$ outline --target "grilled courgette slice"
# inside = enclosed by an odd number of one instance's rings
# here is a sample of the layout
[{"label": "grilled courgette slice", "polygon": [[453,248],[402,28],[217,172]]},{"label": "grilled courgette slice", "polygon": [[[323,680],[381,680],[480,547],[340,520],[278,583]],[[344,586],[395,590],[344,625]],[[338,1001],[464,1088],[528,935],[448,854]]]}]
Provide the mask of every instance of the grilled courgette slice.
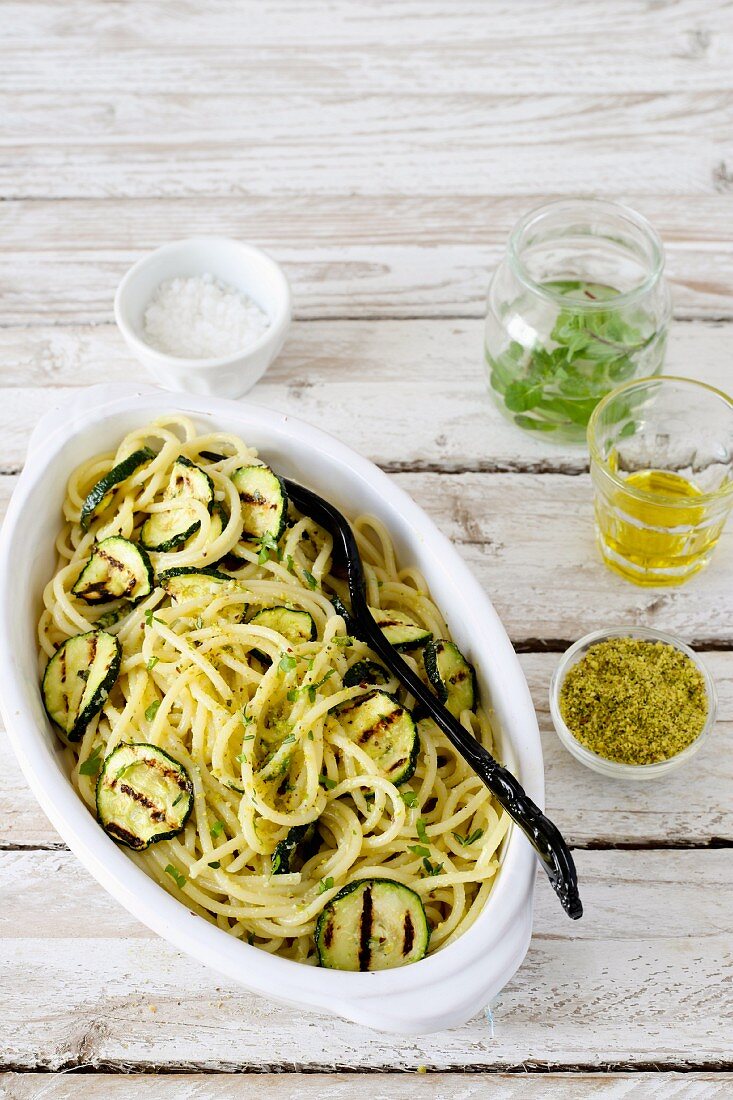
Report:
[{"label": "grilled courgette slice", "polygon": [[375,688],[366,694],[344,704],[337,709],[337,718],[347,735],[361,747],[377,764],[388,779],[396,785],[406,782],[414,774],[419,748],[419,737],[415,723],[409,711],[401,705],[393,695]]},{"label": "grilled courgette slice", "polygon": [[[146,549],[161,552],[168,552],[189,539],[201,526],[195,510],[184,505],[151,514],[144,523],[141,531],[140,542]],[[172,501],[197,500],[211,509],[214,499],[214,485],[209,475],[184,456],[180,456],[174,463],[169,482],[163,500]]]},{"label": "grilled courgette slice", "polygon": [[83,530],[87,530],[93,516],[109,493],[128,478],[142,465],[155,457],[155,453],[147,447],[134,452],[115,466],[94,485],[83,502],[80,517],[80,522]]},{"label": "grilled courgette slice", "polygon": [[283,606],[275,606],[263,609],[253,616],[250,623],[275,630],[279,633],[292,645],[296,645],[316,639],[317,635],[316,625],[310,613],[304,610],[293,609]]},{"label": "grilled courgette slice", "polygon": [[397,650],[410,650],[422,646],[432,637],[432,633],[414,622],[411,618],[402,612],[369,607],[370,612],[388,640]]},{"label": "grilled courgette slice", "polygon": [[369,878],[352,883],[340,890],[324,908],[316,924],[315,939],[320,966],[347,971],[375,971],[393,968],[418,961],[426,955],[430,938],[430,929],[422,901],[417,893],[403,884],[386,879]]},{"label": "grilled courgette slice", "polygon": [[321,841],[316,822],[291,827],[285,838],[277,844],[271,858],[272,874],[282,874],[300,871],[303,865],[318,851]]},{"label": "grilled courgette slice", "polygon": [[425,671],[440,700],[455,717],[459,717],[463,710],[474,710],[476,699],[475,672],[473,668],[453,642],[445,639],[427,642],[424,653]]},{"label": "grilled courgette slice", "polygon": [[188,600],[204,598],[209,600],[223,594],[226,590],[225,585],[234,583],[231,578],[213,568],[201,569],[194,567],[179,567],[160,572],[157,577],[157,584],[162,587],[173,600],[180,602]]},{"label": "grilled courgette slice", "polygon": [[88,561],[72,590],[73,594],[90,604],[102,603],[121,598],[136,601],[150,594],[153,587],[153,569],[147,553],[143,548],[120,536],[111,536],[96,544]]},{"label": "grilled courgette slice", "polygon": [[89,723],[102,707],[119,674],[121,659],[121,647],[116,637],[102,630],[93,630],[70,638],[61,644],[47,664],[42,683],[42,692],[45,708],[52,721],[63,730],[71,741],[79,741]]},{"label": "grilled courgette slice", "polygon": [[97,782],[96,799],[98,818],[104,829],[114,840],[136,851],[143,850],[151,844],[177,835],[184,827],[193,807],[193,787],[187,771],[178,761],[156,746],[144,743],[121,743],[105,759]]},{"label": "grilled courgette slice", "polygon": [[262,465],[240,467],[231,477],[240,497],[243,521],[243,539],[250,541],[262,540],[266,535],[278,541],[285,527],[287,516],[287,495],[282,481],[269,467]]},{"label": "grilled courgette slice", "polygon": [[347,688],[362,684],[367,685],[372,684],[378,686],[384,686],[394,684],[396,680],[381,664],[368,659],[364,659],[356,662],[349,668],[343,678],[343,685]]}]

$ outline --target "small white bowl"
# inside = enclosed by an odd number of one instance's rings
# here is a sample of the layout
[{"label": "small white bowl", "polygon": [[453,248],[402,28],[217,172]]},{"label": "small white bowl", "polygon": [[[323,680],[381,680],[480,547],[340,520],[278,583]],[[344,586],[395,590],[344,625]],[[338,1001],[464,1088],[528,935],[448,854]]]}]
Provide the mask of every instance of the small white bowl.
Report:
[{"label": "small white bowl", "polygon": [[[639,781],[657,778],[677,769],[691,758],[708,738],[715,724],[717,709],[717,695],[713,679],[699,655],[678,638],[656,629],[640,627],[618,627],[598,630],[581,638],[564,653],[554,672],[550,686],[550,712],[556,732],[561,742],[576,759],[592,770],[608,777]],[[673,756],[658,762],[642,765],[634,765],[608,759],[590,750],[577,739],[563,720],[560,708],[560,694],[564,680],[570,668],[583,658],[592,646],[609,639],[621,637],[663,642],[679,650],[690,658],[703,676],[708,702],[708,711],[705,725],[697,737],[684,749]]]},{"label": "small white bowl", "polygon": [[[161,386],[172,391],[188,391],[196,394],[238,397],[250,390],[282,349],[291,320],[291,294],[288,281],[279,265],[259,248],[227,238],[211,237],[195,237],[168,244],[143,257],[127,272],[117,289],[114,305],[116,322],[129,348]],[[231,355],[207,359],[182,358],[166,354],[150,346],[143,337],[145,311],[159,285],[168,279],[200,276],[208,274],[251,298],[269,316],[269,326],[254,342]]]}]

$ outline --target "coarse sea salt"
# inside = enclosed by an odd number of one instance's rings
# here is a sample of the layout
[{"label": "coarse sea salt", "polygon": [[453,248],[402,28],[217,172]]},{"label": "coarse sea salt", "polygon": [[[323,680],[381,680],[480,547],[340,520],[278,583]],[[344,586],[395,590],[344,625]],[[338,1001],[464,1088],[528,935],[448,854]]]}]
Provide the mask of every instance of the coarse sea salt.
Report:
[{"label": "coarse sea salt", "polygon": [[266,331],[270,323],[267,314],[248,296],[219,281],[211,273],[202,276],[173,278],[159,285],[144,314],[143,337],[151,347],[168,355],[190,359],[220,358],[244,350]]}]

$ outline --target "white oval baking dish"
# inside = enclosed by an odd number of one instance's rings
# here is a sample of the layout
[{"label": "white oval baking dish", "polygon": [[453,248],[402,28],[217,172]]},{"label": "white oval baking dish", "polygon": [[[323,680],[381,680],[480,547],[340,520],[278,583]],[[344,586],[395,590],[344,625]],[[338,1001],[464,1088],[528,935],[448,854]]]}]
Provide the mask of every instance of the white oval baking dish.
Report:
[{"label": "white oval baking dish", "polygon": [[328,1011],[370,1027],[401,1034],[420,1034],[463,1023],[489,1002],[518,969],[531,938],[535,856],[519,829],[510,829],[495,887],[474,926],[452,945],[418,963],[397,970],[359,974],[315,968],[270,955],[237,940],[197,916],[153,882],[101,829],[73,790],[62,767],[56,738],[42,708],[37,672],[36,629],[42,590],[55,565],[54,545],[67,478],[74,467],[93,454],[113,448],[125,433],[164,413],[179,409],[200,424],[238,433],[280,472],[314,488],[349,514],[372,512],[390,528],[400,560],[421,569],[456,641],[476,666],[483,699],[491,704],[502,756],[540,807],[544,798],[542,752],[533,706],[520,665],[493,606],[452,546],[420,509],[387,475],[332,437],[293,418],[252,405],[190,395],[165,393],[151,387],[97,386],[43,417],[32,436],[27,463],[14,493],[0,539],[0,697],[8,735],[28,781],[45,813],[84,866],[128,911],[181,950],[251,990],[288,1004]]}]

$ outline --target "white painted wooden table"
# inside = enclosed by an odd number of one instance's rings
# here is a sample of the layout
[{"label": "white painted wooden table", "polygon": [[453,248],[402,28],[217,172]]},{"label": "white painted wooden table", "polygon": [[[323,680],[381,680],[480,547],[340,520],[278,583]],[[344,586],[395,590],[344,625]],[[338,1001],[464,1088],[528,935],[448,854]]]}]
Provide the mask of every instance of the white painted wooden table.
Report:
[{"label": "white painted wooden table", "polygon": [[[669,367],[730,387],[733,343],[733,8],[711,0],[666,3],[442,0],[180,1],[5,0],[0,11],[0,499],[9,499],[32,425],[61,389],[139,375],[112,323],[112,296],[121,274],[147,248],[188,233],[218,232],[258,242],[284,263],[294,287],[297,321],[282,358],[252,394],[252,400],[300,415],[346,439],[397,477],[455,541],[491,594],[519,650],[538,707],[546,756],[549,809],[575,845],[587,914],[577,926],[565,919],[544,881],[539,884],[536,933],[525,964],[494,1006],[494,1028],[481,1016],[458,1030],[422,1039],[396,1040],[349,1024],[291,1011],[249,995],[165,946],[112,902],[79,866],[37,808],[4,741],[0,745],[0,1097],[433,1097],[722,1096],[733,1089],[731,970],[733,847],[733,530],[708,573],[680,591],[638,591],[603,570],[593,548],[588,477],[583,453],[553,449],[508,428],[487,400],[481,364],[481,318],[486,277],[518,215],[548,197],[588,192],[627,200],[652,219],[665,239],[676,310]],[[721,719],[709,746],[684,772],[648,788],[630,789],[592,776],[563,752],[549,726],[547,682],[559,650],[580,633],[611,621],[655,624],[705,647],[721,696]]]}]

